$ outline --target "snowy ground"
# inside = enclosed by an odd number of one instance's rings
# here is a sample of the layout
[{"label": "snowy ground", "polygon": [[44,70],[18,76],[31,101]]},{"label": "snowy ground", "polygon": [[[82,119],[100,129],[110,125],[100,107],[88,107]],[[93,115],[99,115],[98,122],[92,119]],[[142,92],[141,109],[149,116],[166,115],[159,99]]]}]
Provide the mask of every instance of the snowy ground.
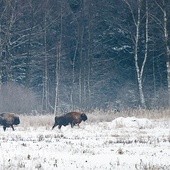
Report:
[{"label": "snowy ground", "polygon": [[15,128],[14,132],[9,128],[5,133],[0,126],[0,170],[18,170],[23,169],[32,170],[36,169],[41,170],[54,170],[52,169],[67,170],[81,169],[101,170],[113,169],[120,170],[145,170],[150,169],[155,170],[162,169],[166,170],[170,169],[170,120],[157,120],[139,119],[132,117],[125,118],[120,117],[110,122],[87,122],[80,124],[80,128],[76,127],[72,128],[70,126],[64,127],[60,130],[56,128],[52,131],[50,126],[34,127],[25,127],[21,125]]}]

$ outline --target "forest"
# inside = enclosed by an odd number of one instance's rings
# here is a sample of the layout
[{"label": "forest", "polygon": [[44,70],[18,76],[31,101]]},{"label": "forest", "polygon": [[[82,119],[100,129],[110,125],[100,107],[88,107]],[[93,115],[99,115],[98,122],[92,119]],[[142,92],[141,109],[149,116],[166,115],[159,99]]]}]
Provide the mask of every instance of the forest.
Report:
[{"label": "forest", "polygon": [[170,107],[170,42],[169,38],[170,30],[170,0],[0,0],[0,112],[11,111],[20,113],[37,112],[45,113],[50,112],[55,113],[78,109],[82,110],[105,109],[103,110],[111,109],[122,110],[130,108],[134,109],[138,108],[153,109],[166,108]]}]

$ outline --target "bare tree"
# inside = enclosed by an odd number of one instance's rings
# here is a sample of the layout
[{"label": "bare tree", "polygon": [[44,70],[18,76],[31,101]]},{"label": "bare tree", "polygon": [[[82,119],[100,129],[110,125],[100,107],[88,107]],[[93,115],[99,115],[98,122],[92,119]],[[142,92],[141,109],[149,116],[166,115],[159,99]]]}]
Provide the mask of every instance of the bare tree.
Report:
[{"label": "bare tree", "polygon": [[163,25],[162,23],[163,29],[164,39],[166,51],[166,66],[167,74],[168,90],[168,104],[170,108],[170,47],[168,41],[169,41],[168,28],[168,20],[170,16],[170,13],[168,18],[168,9],[169,11],[168,7],[170,7],[170,2],[165,0],[158,0],[160,1],[155,0],[155,2],[160,9],[163,14]]},{"label": "bare tree", "polygon": [[55,71],[56,77],[55,92],[55,98],[54,111],[54,115],[56,115],[58,113],[59,109],[59,89],[60,75],[60,65],[61,51],[61,44],[59,43],[57,47],[57,51],[56,64],[56,70]]},{"label": "bare tree", "polygon": [[44,71],[43,86],[43,93],[42,102],[43,110],[46,110],[47,112],[48,108],[49,99],[48,97],[49,93],[48,90],[48,61],[47,46],[47,12],[48,0],[45,1],[45,5],[46,9],[45,7],[44,20]]},{"label": "bare tree", "polygon": [[[78,106],[78,103],[81,108],[83,106],[85,102],[86,90],[86,76],[85,70],[86,72],[85,61],[86,59],[84,53],[84,34],[85,30],[84,25],[84,20],[85,16],[84,11],[85,1],[77,1],[77,4],[75,0],[75,2],[70,2],[70,5],[72,10],[73,20],[74,20],[76,25],[75,38],[74,38],[76,42],[73,59],[72,62],[72,85],[70,99],[72,107],[73,110],[75,107],[75,101],[76,91],[78,91],[78,99],[77,104]],[[75,85],[78,84],[78,90],[75,91]],[[78,74],[76,74],[75,69],[76,68],[78,68]],[[75,78],[77,77],[78,78],[78,82],[75,82]],[[74,8],[71,7],[75,6],[74,7]],[[76,6],[76,11],[75,9]]]},{"label": "bare tree", "polygon": [[62,43],[63,39],[62,41],[63,35],[63,4],[62,0],[60,2],[60,36],[59,41],[57,45],[57,49],[56,64],[56,68],[55,73],[56,77],[55,82],[56,83],[55,86],[55,98],[54,111],[54,115],[56,115],[58,113],[59,109],[59,95],[60,89],[59,91],[60,79],[60,62],[62,54]]},{"label": "bare tree", "polygon": [[1,22],[5,24],[4,25],[0,24],[1,28],[1,36],[2,34],[1,41],[1,59],[4,64],[1,64],[1,72],[2,70],[1,77],[2,77],[1,80],[5,82],[11,81],[12,76],[11,69],[11,63],[12,55],[10,51],[11,47],[13,43],[11,40],[11,34],[14,23],[16,22],[17,16],[15,9],[15,2],[12,3],[11,1],[5,1],[4,3],[5,7],[4,7],[0,17],[2,21],[5,20],[6,22],[7,23]]},{"label": "bare tree", "polygon": [[74,53],[72,64],[72,84],[70,98],[71,103],[72,107],[72,110],[76,109],[75,108],[74,93],[75,93],[74,88],[75,90],[75,70],[76,58],[78,47],[78,41],[76,38],[76,44],[75,48]]},{"label": "bare tree", "polygon": [[91,14],[92,8],[92,4],[91,0],[87,0],[86,4],[87,2],[88,14],[88,26],[87,30],[88,34],[88,39],[87,56],[88,59],[87,64],[88,62],[87,67],[87,101],[88,107],[91,107],[91,82],[92,62],[91,48],[92,42],[92,36],[91,38],[92,34],[91,36],[92,32],[92,22],[91,24],[92,20],[92,12]]},{"label": "bare tree", "polygon": [[139,47],[140,35],[141,19],[142,18],[141,13],[143,0],[137,0],[136,7],[136,16],[133,7],[132,9],[132,4],[130,4],[129,0],[124,0],[124,1],[127,5],[130,11],[135,27],[134,40],[133,39],[134,45],[134,54],[135,66],[137,75],[137,79],[139,92],[141,107],[145,108],[146,106],[146,104],[143,89],[143,74],[145,65],[147,60],[148,54],[148,2],[146,1],[146,23],[145,29],[146,33],[145,38],[145,52],[143,61],[141,67],[139,65],[139,61],[140,57],[139,54],[139,50],[142,50]]},{"label": "bare tree", "polygon": [[[0,58],[1,60],[2,58],[3,51],[2,38],[0,33]],[[0,60],[0,88],[1,90],[2,78],[2,61]],[[0,22],[0,32],[2,32],[2,27]]]}]

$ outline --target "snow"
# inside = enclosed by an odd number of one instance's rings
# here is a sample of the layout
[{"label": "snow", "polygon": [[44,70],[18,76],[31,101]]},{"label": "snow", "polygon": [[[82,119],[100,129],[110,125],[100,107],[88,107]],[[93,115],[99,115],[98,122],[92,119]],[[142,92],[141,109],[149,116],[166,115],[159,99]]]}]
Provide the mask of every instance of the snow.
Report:
[{"label": "snow", "polygon": [[80,124],[80,127],[71,128],[70,126],[62,127],[61,130],[56,128],[52,131],[50,126],[34,127],[28,127],[18,126],[14,132],[9,128],[5,133],[0,126],[0,169],[9,170],[7,169],[13,170],[17,169],[38,170],[54,169],[65,170],[75,169],[88,170],[92,169],[95,170],[106,170],[113,169],[120,170],[124,169],[128,170],[147,169],[170,169],[170,120],[155,120],[141,119],[133,117],[120,117],[110,122],[84,122]]},{"label": "snow", "polygon": [[151,121],[145,118],[140,118],[140,119],[135,117],[131,117],[123,118],[125,117],[120,117],[112,121],[112,124],[111,124],[114,128],[122,126],[123,127],[124,127],[131,128],[129,127],[136,128],[152,128],[153,125]]}]

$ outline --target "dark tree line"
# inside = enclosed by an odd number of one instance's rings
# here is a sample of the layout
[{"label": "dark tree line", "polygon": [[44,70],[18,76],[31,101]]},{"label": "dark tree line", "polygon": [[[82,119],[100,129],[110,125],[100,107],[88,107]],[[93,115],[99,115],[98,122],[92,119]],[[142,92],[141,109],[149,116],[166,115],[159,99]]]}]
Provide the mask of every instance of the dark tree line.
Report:
[{"label": "dark tree line", "polygon": [[73,110],[77,108],[87,110],[98,108],[108,109],[118,108],[116,109],[136,108],[140,107],[147,108],[158,108],[170,106],[170,43],[169,39],[170,29],[170,1],[166,0],[98,0],[94,1],[90,0],[0,0],[0,108],[1,111],[14,111],[29,112],[32,110],[36,110],[55,113],[60,111]]}]

